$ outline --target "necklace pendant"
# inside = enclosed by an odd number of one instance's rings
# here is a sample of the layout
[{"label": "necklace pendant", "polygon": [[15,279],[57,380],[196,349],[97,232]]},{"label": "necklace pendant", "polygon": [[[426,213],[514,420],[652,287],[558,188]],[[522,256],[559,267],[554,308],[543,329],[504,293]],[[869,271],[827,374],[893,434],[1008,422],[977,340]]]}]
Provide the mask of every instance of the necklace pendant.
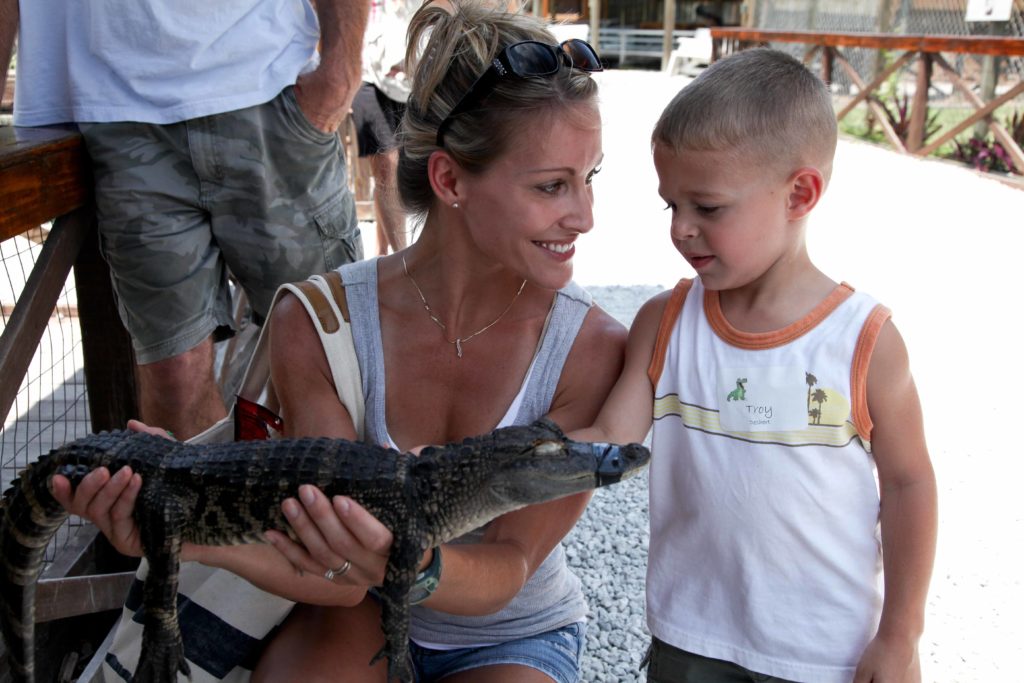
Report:
[{"label": "necklace pendant", "polygon": [[457,357],[461,359],[463,357],[462,342],[461,338],[456,338],[455,342],[454,342],[457,354]]}]

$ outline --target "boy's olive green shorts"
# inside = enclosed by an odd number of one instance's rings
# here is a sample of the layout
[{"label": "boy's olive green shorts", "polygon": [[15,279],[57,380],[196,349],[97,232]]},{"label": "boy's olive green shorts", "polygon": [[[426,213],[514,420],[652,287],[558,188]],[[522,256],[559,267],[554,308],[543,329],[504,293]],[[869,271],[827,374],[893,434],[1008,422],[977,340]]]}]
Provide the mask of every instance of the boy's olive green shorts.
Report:
[{"label": "boy's olive green shorts", "polygon": [[93,164],[101,252],[108,262],[122,320],[131,335],[138,364],[150,363],[185,353],[212,334],[217,341],[234,333],[228,277],[229,271],[245,290],[258,321],[265,317],[278,284],[304,279],[362,257],[362,244],[341,145],[336,135],[314,128],[297,105],[290,86],[270,102],[240,110],[163,125],[130,122],[79,124]]},{"label": "boy's olive green shorts", "polygon": [[731,662],[706,657],[679,649],[656,638],[652,638],[652,643],[641,664],[641,668],[647,667],[647,683],[793,683],[784,679],[757,673]]}]

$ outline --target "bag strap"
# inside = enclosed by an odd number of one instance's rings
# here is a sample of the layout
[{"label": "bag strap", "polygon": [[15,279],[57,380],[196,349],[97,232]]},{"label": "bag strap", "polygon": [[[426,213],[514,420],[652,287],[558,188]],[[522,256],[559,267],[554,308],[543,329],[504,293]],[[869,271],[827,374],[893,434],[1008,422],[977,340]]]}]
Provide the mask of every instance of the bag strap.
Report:
[{"label": "bag strap", "polygon": [[335,270],[322,275],[315,275],[303,282],[287,284],[281,286],[296,295],[304,305],[318,334],[331,370],[332,376],[339,398],[352,418],[358,439],[364,438],[365,407],[361,372],[352,336],[346,294],[341,275]]}]

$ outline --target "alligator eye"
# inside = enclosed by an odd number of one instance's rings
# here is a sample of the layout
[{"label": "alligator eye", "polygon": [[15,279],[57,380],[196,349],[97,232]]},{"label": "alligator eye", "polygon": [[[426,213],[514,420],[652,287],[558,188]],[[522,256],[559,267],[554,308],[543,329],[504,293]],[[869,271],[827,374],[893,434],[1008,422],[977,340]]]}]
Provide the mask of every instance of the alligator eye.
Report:
[{"label": "alligator eye", "polygon": [[534,450],[535,454],[542,456],[553,456],[561,452],[562,448],[562,444],[556,442],[546,441],[535,446]]}]

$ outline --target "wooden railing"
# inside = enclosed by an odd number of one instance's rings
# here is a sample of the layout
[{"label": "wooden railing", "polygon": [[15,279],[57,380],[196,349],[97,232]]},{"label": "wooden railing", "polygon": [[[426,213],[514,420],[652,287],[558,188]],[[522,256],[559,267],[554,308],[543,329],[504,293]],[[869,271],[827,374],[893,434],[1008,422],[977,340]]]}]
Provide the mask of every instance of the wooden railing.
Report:
[{"label": "wooden railing", "polygon": [[[84,367],[92,430],[123,428],[128,418],[137,415],[131,344],[116,312],[107,265],[99,255],[88,165],[80,135],[69,130],[0,127],[0,241],[5,241],[53,220],[32,270],[0,336],[0,411],[5,417],[12,409],[21,380],[26,374],[70,272],[74,270],[82,337]],[[96,529],[87,524],[60,550],[39,583],[36,604],[36,622],[50,622],[48,637],[36,638],[41,648],[55,656],[37,656],[37,680],[52,680],[66,648],[60,646],[81,639],[82,624],[59,620],[78,615],[92,615],[120,607],[132,574],[105,542],[96,542]],[[0,666],[0,681],[6,676],[6,666]]]},{"label": "wooden railing", "polygon": [[[1005,128],[990,116],[993,111],[1024,92],[1024,80],[985,103],[941,54],[948,53],[1018,57],[1024,56],[1024,38],[981,36],[900,35],[869,33],[831,33],[800,31],[759,30],[740,28],[712,28],[714,59],[748,46],[776,43],[802,43],[810,46],[804,57],[805,64],[821,54],[821,77],[827,82],[832,82],[835,66],[841,67],[859,91],[836,115],[840,121],[862,102],[870,108],[889,143],[898,151],[924,156],[934,151],[977,122],[984,120],[995,138],[1007,152],[1018,169],[1024,169],[1024,152]],[[959,90],[973,111],[966,119],[925,143],[925,131],[928,94],[935,66],[943,70],[955,88]],[[915,90],[911,106],[911,119],[905,142],[895,131],[873,95],[894,72],[917,61]],[[902,53],[878,73],[869,78],[859,74],[843,53],[844,48],[864,48]]]}]

